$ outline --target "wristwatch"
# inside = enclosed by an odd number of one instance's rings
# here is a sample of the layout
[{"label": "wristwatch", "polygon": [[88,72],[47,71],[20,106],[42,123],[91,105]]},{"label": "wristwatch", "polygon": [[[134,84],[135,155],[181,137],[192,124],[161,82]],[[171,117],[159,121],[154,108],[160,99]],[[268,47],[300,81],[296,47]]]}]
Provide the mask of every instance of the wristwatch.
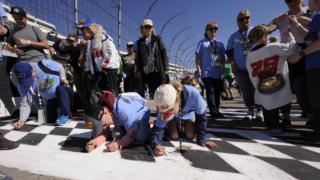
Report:
[{"label": "wristwatch", "polygon": [[302,49],[299,53],[299,54],[301,57],[305,57],[306,55],[304,51]]},{"label": "wristwatch", "polygon": [[32,41],[31,43],[31,40],[27,40],[27,44],[30,45],[31,45]]}]

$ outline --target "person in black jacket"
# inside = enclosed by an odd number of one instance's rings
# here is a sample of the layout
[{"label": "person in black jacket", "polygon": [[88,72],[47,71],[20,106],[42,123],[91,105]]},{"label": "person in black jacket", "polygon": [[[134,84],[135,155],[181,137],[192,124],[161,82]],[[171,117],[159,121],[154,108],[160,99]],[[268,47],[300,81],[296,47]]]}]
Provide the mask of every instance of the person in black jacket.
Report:
[{"label": "person in black jacket", "polygon": [[156,88],[160,85],[169,82],[168,74],[169,70],[169,64],[166,49],[162,40],[160,36],[156,35],[155,31],[153,27],[153,22],[149,19],[145,19],[142,24],[144,33],[144,36],[138,40],[137,45],[137,53],[135,61],[136,67],[136,73],[140,74],[143,81],[149,88],[150,97],[152,98]]}]

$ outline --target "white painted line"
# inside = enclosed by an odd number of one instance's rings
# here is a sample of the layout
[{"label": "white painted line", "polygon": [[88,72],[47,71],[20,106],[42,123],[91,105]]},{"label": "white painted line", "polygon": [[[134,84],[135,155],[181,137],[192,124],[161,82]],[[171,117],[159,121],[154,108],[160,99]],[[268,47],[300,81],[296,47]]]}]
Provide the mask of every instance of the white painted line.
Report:
[{"label": "white painted line", "polygon": [[301,147],[309,150],[320,154],[320,147],[316,147],[306,146],[301,146]]},{"label": "white painted line", "polygon": [[240,131],[239,134],[240,135],[250,139],[258,143],[272,145],[276,145],[291,146],[295,146],[289,143],[284,142],[276,138],[275,138],[263,133],[254,131]]},{"label": "white painted line", "polygon": [[83,138],[90,139],[92,134],[92,130],[90,129],[80,129],[77,128],[73,129],[69,135],[69,136]]},{"label": "white painted line", "polygon": [[13,130],[13,128],[14,128],[12,124],[7,124],[3,126],[0,126],[0,129],[5,130]]},{"label": "white painted line", "polygon": [[22,138],[28,134],[28,132],[16,131],[12,131],[8,132],[6,135],[5,133],[5,138],[6,138],[12,141],[16,141]]},{"label": "white painted line", "polygon": [[239,155],[224,153],[217,153],[219,156],[236,169],[243,174],[247,176],[251,179],[267,180],[282,179],[291,180],[295,180],[295,178],[291,176],[291,175],[272,165],[266,162],[255,157],[244,155]]},{"label": "white painted line", "polygon": [[267,146],[257,143],[238,142],[235,142],[227,141],[231,144],[239,148],[252,155],[257,156],[268,157],[277,158],[290,159],[294,159],[294,158],[278,151]]},{"label": "white painted line", "polygon": [[[37,146],[42,149],[47,149],[47,150],[51,149],[56,150],[60,150],[63,144],[66,139],[67,138],[63,136],[51,135],[47,135]],[[59,151],[58,153],[60,153]]]},{"label": "white painted line", "polygon": [[311,166],[320,170],[320,162],[306,161],[300,161],[307,164]]},{"label": "white painted line", "polygon": [[30,132],[35,133],[44,134],[48,134],[56,127],[52,126],[49,126],[43,125],[38,127],[37,127]]}]

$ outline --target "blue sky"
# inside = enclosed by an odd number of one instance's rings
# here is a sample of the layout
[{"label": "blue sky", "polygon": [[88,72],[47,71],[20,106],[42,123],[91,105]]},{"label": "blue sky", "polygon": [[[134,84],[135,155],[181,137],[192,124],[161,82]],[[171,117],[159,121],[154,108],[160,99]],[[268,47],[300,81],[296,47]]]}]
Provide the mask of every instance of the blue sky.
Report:
[{"label": "blue sky", "polygon": [[[158,1],[151,10],[149,17],[154,20],[156,30],[159,32],[165,22],[174,15],[179,12],[185,12],[185,13],[176,18],[167,25],[162,36],[168,49],[174,35],[182,29],[189,26],[193,27],[185,31],[178,36],[174,41],[171,50],[171,56],[175,56],[177,53],[178,47],[183,41],[182,49],[191,46],[200,40],[203,36],[204,28],[207,22],[214,20],[219,23],[218,39],[226,44],[230,35],[237,30],[236,17],[239,11],[243,9],[249,9],[252,15],[251,18],[252,25],[268,23],[275,17],[288,10],[284,0],[170,0],[158,0]],[[146,13],[154,0],[142,0],[136,1],[124,0],[123,5],[125,13],[130,13],[124,15],[124,23],[131,26],[137,26],[136,23],[141,22]],[[124,28],[124,33],[128,39],[135,40],[137,39],[136,34],[126,32]],[[182,57],[185,61],[189,61],[193,53],[189,53],[190,57],[186,56],[188,52],[185,52]],[[135,24],[130,24],[131,19],[135,19]],[[178,57],[182,56],[182,51],[178,51]],[[193,46],[189,51],[193,51]],[[185,40],[189,38],[191,40]]]},{"label": "blue sky", "polygon": [[[122,12],[122,36],[121,51],[125,50],[127,41],[136,41],[139,36],[139,26],[149,10],[150,9],[149,17],[154,21],[155,27],[158,33],[169,19],[178,13],[182,13],[168,24],[161,35],[171,57],[177,56],[185,61],[193,61],[192,56],[198,41],[202,39],[205,25],[214,19],[219,24],[218,39],[225,43],[225,46],[230,35],[237,30],[236,17],[239,11],[243,9],[249,9],[252,14],[251,19],[253,25],[264,23],[268,23],[274,18],[287,10],[284,0],[122,0],[123,9]],[[31,14],[41,19],[46,20],[56,25],[58,31],[62,33],[74,33],[75,29],[73,27],[74,18],[73,11],[73,1],[69,0],[3,0],[6,4],[24,7]],[[78,0],[79,19],[86,18],[93,18],[99,23],[104,25],[109,34],[114,38],[116,45],[117,41],[118,24],[117,21],[117,8],[118,0]],[[175,35],[184,28],[189,28],[179,35],[174,39]],[[154,4],[153,8],[150,8]]]}]

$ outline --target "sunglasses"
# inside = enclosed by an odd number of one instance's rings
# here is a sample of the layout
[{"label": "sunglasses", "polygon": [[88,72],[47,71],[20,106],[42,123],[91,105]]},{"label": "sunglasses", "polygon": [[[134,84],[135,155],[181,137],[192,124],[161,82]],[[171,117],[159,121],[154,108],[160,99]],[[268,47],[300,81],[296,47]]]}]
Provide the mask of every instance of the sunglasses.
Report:
[{"label": "sunglasses", "polygon": [[153,27],[149,25],[145,25],[144,28],[145,29],[151,29]]},{"label": "sunglasses", "polygon": [[213,27],[215,28],[207,28],[206,31],[216,32],[218,29],[218,27]]},{"label": "sunglasses", "polygon": [[244,22],[245,20],[249,20],[251,18],[248,16],[240,18],[237,20],[240,22]]}]

